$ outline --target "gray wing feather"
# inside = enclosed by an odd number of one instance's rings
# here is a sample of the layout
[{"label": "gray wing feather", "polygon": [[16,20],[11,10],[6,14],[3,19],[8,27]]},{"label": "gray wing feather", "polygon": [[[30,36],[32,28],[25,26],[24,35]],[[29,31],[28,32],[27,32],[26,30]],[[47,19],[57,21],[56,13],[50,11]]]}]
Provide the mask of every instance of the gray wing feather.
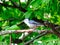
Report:
[{"label": "gray wing feather", "polygon": [[29,23],[31,24],[38,25],[42,25],[40,23],[33,20],[30,20]]}]

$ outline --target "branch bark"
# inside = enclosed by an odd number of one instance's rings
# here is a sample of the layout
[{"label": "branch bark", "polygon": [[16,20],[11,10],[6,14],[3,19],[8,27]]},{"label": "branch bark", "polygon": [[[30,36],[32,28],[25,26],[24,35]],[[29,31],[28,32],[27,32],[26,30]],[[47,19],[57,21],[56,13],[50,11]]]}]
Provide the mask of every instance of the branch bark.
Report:
[{"label": "branch bark", "polygon": [[53,32],[52,30],[36,30],[32,29],[28,29],[26,30],[7,30],[3,31],[5,30],[1,31],[0,30],[0,35],[2,35],[14,33],[18,33],[29,32],[27,33],[34,32],[41,33],[47,31],[50,33],[54,33]]},{"label": "branch bark", "polygon": [[0,31],[0,35],[2,35],[14,33],[19,33],[28,32],[32,32],[33,30],[34,29],[30,29],[26,30],[4,30],[6,31],[2,30],[4,31]]}]

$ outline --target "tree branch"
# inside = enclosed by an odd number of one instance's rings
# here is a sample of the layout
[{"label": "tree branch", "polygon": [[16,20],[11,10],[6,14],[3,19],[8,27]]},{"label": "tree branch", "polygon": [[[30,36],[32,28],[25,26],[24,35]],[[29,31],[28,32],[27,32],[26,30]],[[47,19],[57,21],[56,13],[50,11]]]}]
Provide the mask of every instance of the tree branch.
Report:
[{"label": "tree branch", "polygon": [[25,45],[29,45],[31,43],[35,40],[49,33],[53,34],[52,33],[54,34],[52,30],[44,30],[46,31],[41,30],[41,32],[39,31],[40,32],[39,35],[34,38],[33,39],[26,42]]},{"label": "tree branch", "polygon": [[6,7],[17,8],[17,7],[10,5],[2,3],[0,3],[0,5]]},{"label": "tree branch", "polygon": [[[40,36],[38,36],[35,38],[34,39],[34,40],[29,41],[24,44],[28,44],[38,38],[44,35],[45,35],[45,33],[53,33],[53,31],[51,30],[36,30],[32,29],[28,29],[26,30],[10,30],[0,31],[0,35],[2,35],[14,33],[19,33],[28,32],[30,34],[32,32],[36,32],[40,34]],[[21,40],[22,42],[22,39],[19,39],[14,41],[15,43],[19,42],[19,44]],[[43,35],[41,35],[42,33]],[[23,38],[23,37],[22,36],[22,38]],[[18,40],[19,40],[19,41],[18,42]]]},{"label": "tree branch", "polygon": [[32,32],[33,30],[34,29],[29,29],[27,30],[7,30],[3,31],[5,30],[0,31],[0,35],[2,35],[14,33],[19,33],[28,32]]},{"label": "tree branch", "polygon": [[28,11],[26,10],[25,9],[21,7],[22,8],[12,5],[14,6],[2,3],[0,3],[0,5],[5,7],[16,8],[23,12],[24,12]]},{"label": "tree branch", "polygon": [[[24,40],[26,37],[27,36],[32,33],[31,32],[28,33],[28,35],[26,34],[26,35],[24,35],[26,32],[24,34],[20,36],[20,39],[16,39],[12,43],[15,43],[18,44],[22,42],[22,40]],[[44,33],[44,32],[51,33],[52,34],[53,32],[52,30],[33,30],[32,32],[36,32],[40,34]],[[28,42],[30,42],[29,40]],[[25,42],[27,43],[26,41]],[[23,36],[24,35],[24,36]],[[13,40],[13,39],[12,39]]]},{"label": "tree branch", "polygon": [[25,30],[10,30],[0,31],[0,35],[2,35],[14,33],[18,33],[29,32],[27,33],[34,32],[41,33],[47,31],[53,33],[50,29],[49,31],[47,30],[36,30],[32,29],[29,29]]},{"label": "tree branch", "polygon": [[[58,30],[59,29],[60,30],[60,25],[57,25],[47,21],[39,20],[34,18],[34,20],[35,20],[43,24],[44,26],[49,27],[50,27],[55,34],[59,37],[60,37],[60,32]],[[59,27],[58,29],[56,27]]]},{"label": "tree branch", "polygon": [[[60,30],[60,26],[56,25],[52,23],[46,22],[45,24],[44,22],[45,26],[52,28],[52,30],[59,38],[60,36],[60,32],[59,33],[58,29]],[[57,27],[58,27],[58,28],[57,28]]]}]

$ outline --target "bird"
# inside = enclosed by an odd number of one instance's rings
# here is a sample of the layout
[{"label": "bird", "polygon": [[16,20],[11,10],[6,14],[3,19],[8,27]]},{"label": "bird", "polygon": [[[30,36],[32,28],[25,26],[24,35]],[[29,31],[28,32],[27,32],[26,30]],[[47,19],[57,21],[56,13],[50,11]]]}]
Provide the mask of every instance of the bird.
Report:
[{"label": "bird", "polygon": [[35,28],[39,26],[42,26],[44,24],[34,21],[35,20],[30,20],[27,18],[28,19],[24,19],[23,22],[30,28]]},{"label": "bird", "polygon": [[[33,20],[30,20],[27,18],[22,21],[23,22],[31,29],[35,30],[38,26],[42,26],[43,24],[40,23]],[[23,39],[25,35],[25,37],[30,34],[27,32],[24,33],[22,33],[22,34],[19,38],[19,39]]]}]

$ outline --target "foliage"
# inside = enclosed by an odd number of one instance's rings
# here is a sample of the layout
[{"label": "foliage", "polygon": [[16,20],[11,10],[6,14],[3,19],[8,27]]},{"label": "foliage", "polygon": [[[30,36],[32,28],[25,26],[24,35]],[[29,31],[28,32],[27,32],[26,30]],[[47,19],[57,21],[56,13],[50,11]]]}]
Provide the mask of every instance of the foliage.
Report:
[{"label": "foliage", "polygon": [[[54,24],[60,25],[60,1],[59,0],[32,0],[30,1],[29,5],[27,4],[28,2],[19,2],[19,0],[13,0],[13,2],[16,2],[18,5],[21,5],[22,7],[28,11],[24,13],[24,12],[21,11],[22,11],[16,8],[8,7],[7,6],[3,6],[0,4],[0,31],[2,31],[2,30],[18,30],[18,29],[27,29],[27,26],[25,24],[17,25],[18,23],[21,23],[23,19],[25,19],[25,18],[33,19],[33,18],[37,18],[38,20],[41,20],[42,19],[43,21],[47,21],[53,23]],[[47,44],[47,45],[55,45],[56,44],[58,45],[60,44],[60,42],[57,36],[53,34],[49,34],[38,39],[33,42],[33,45],[46,45]],[[18,34],[15,34],[13,33],[13,34],[6,34],[6,35],[0,36],[0,44],[2,45],[1,42],[3,42],[3,45],[5,45],[4,43],[6,43],[6,45],[9,45],[10,40],[9,40],[10,39],[10,35],[12,35],[12,37],[14,39],[18,38],[21,35],[21,33]],[[38,33],[33,33],[28,36],[27,36],[27,38],[25,39],[27,41],[30,40],[39,34]],[[3,1],[3,4],[12,5],[13,6],[13,4],[11,3],[11,1],[6,1],[5,2]],[[39,27],[37,28],[37,31],[38,29],[43,30],[43,29],[48,29],[48,30],[52,28],[48,28],[48,27]],[[20,45],[23,45],[23,43],[20,44]],[[40,41],[42,41],[42,43]],[[57,42],[55,43],[55,42]],[[0,3],[1,3],[1,2]],[[57,41],[58,41],[58,42]],[[39,42],[40,42],[40,43]]]}]

